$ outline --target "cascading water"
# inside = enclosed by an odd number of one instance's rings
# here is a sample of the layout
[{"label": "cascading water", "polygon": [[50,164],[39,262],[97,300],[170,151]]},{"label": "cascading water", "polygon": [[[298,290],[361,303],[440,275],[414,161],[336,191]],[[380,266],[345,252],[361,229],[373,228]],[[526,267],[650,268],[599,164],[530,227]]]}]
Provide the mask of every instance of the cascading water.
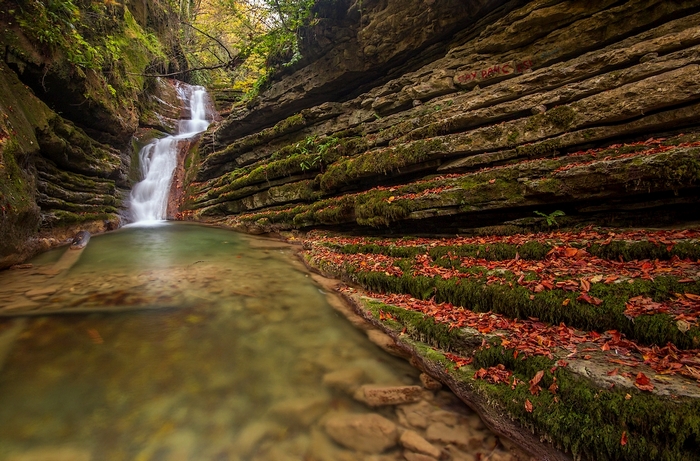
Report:
[{"label": "cascading water", "polygon": [[154,140],[142,148],[139,154],[140,167],[143,180],[132,187],[130,207],[132,222],[141,224],[156,223],[166,219],[168,199],[174,172],[177,162],[179,143],[191,138],[206,130],[210,122],[207,118],[206,90],[200,86],[192,86],[177,82],[177,92],[184,103],[189,103],[190,119],[179,121],[177,134]]}]

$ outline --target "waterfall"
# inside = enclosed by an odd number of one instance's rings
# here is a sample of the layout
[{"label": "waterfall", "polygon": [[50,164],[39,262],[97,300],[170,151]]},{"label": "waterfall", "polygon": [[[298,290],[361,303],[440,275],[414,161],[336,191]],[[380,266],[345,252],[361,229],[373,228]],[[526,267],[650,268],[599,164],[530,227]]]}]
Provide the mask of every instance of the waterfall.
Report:
[{"label": "waterfall", "polygon": [[200,86],[192,86],[177,82],[177,88],[178,94],[183,103],[189,105],[190,119],[180,120],[178,126],[178,133],[154,140],[142,148],[139,153],[140,170],[143,179],[133,187],[130,200],[130,209],[132,221],[139,224],[160,222],[166,219],[169,194],[174,172],[177,165],[178,151],[180,142],[194,137],[205,130],[210,123],[207,119],[207,105],[206,90]]}]

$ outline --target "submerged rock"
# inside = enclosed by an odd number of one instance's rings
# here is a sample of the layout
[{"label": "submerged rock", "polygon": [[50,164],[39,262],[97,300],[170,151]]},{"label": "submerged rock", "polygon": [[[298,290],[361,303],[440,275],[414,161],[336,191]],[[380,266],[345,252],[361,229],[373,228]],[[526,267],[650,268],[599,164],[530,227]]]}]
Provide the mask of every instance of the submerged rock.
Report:
[{"label": "submerged rock", "polygon": [[89,232],[84,230],[79,232],[75,235],[71,241],[70,248],[74,250],[78,249],[82,249],[86,246],[89,241],[91,236]]},{"label": "submerged rock", "polygon": [[326,431],[337,443],[348,448],[365,453],[380,453],[396,445],[398,436],[397,427],[394,423],[378,414],[374,413],[367,414],[336,414],[329,416],[325,424]]},{"label": "submerged rock", "polygon": [[370,406],[374,406],[397,405],[416,402],[421,399],[423,389],[419,386],[394,386],[372,385],[364,385],[355,393],[355,398],[366,403]]}]

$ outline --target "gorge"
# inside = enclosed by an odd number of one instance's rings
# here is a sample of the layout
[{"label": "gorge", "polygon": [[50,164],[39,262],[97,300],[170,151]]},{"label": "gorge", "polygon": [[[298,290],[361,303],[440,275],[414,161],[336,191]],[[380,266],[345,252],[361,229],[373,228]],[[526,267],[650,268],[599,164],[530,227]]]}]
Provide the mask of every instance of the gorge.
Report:
[{"label": "gorge", "polygon": [[[236,101],[229,86],[208,87],[219,114],[200,119],[202,136],[182,143],[172,177],[165,175],[169,202],[135,220],[169,218],[277,237],[297,245],[307,269],[343,283],[318,279],[328,291],[337,291],[363,320],[390,338],[391,348],[427,376],[448,386],[480,415],[489,428],[539,459],[699,460],[700,328],[700,260],[698,210],[700,169],[699,92],[700,1],[425,0],[317,0],[310,19],[297,32],[299,54],[274,68],[253,94]],[[4,54],[0,64],[0,206],[0,266],[17,275],[30,256],[61,244],[81,230],[99,234],[129,223],[128,203],[138,203],[140,172],[152,138],[175,132],[181,119],[190,117],[180,106],[179,83],[151,75],[173,75],[192,80],[176,31],[180,26],[165,1],[129,0],[123,4],[107,2],[89,15],[90,30],[81,30],[89,44],[99,50],[129,50],[99,69],[80,64],[74,48],[48,50],[15,7],[0,14]],[[461,459],[454,453],[407,455],[392,448],[376,459]],[[90,2],[75,2],[86,11]]]}]

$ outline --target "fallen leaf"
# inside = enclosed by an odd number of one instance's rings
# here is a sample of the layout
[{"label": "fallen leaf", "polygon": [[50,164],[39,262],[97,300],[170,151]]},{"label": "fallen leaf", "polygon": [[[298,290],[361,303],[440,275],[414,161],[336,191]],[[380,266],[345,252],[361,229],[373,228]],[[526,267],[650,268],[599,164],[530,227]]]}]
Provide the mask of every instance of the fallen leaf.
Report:
[{"label": "fallen leaf", "polygon": [[581,285],[581,289],[584,293],[590,291],[590,283],[589,281],[585,279],[581,279],[580,283]]},{"label": "fallen leaf", "polygon": [[620,442],[622,446],[628,445],[626,444],[628,443],[626,431],[623,431],[622,434],[621,438],[621,442]]},{"label": "fallen leaf", "polygon": [[678,329],[683,333],[685,333],[690,329],[691,325],[690,323],[684,320],[678,320],[676,323]]},{"label": "fallen leaf", "polygon": [[529,390],[532,395],[536,395],[540,393],[541,387],[538,385],[542,378],[544,374],[544,370],[539,370],[536,374],[529,382],[530,385]]},{"label": "fallen leaf", "polygon": [[641,390],[646,391],[653,391],[654,387],[649,378],[641,372],[639,372],[636,377],[634,385]]},{"label": "fallen leaf", "polygon": [[625,400],[630,400],[632,397],[628,392],[625,396]]},{"label": "fallen leaf", "polygon": [[618,372],[619,369],[617,367],[612,370],[607,372],[606,374],[609,376],[615,376],[619,373]]},{"label": "fallen leaf", "polygon": [[494,184],[496,181],[496,179],[492,179],[488,181],[490,184]]},{"label": "fallen leaf", "polygon": [[603,301],[598,298],[594,297],[591,296],[586,293],[582,293],[577,299],[577,301],[582,301],[596,306],[601,305]]},{"label": "fallen leaf", "polygon": [[563,300],[562,304],[563,306],[567,306],[570,302],[570,298],[567,298]]},{"label": "fallen leaf", "polygon": [[525,406],[525,410],[529,413],[531,413],[533,412],[533,408],[532,403],[528,400],[530,399],[526,399],[524,406]]}]

